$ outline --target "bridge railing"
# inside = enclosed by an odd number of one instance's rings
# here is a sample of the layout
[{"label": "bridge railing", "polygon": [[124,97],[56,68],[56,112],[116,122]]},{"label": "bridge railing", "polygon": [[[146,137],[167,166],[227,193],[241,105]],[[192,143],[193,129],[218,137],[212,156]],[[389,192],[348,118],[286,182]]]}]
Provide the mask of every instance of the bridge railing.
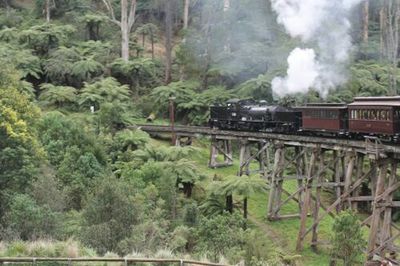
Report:
[{"label": "bridge railing", "polygon": [[196,265],[213,266],[228,266],[230,265],[216,263],[195,261],[194,260],[176,259],[166,259],[144,258],[99,258],[95,257],[91,258],[54,258],[42,257],[38,258],[32,257],[0,257],[0,265],[20,263],[32,263],[33,266],[37,263],[42,262],[55,262],[68,263],[69,266],[72,266],[72,262],[91,262],[114,263],[123,263],[124,266],[127,266],[131,264],[144,263],[160,264],[167,263],[171,263],[182,266]]}]

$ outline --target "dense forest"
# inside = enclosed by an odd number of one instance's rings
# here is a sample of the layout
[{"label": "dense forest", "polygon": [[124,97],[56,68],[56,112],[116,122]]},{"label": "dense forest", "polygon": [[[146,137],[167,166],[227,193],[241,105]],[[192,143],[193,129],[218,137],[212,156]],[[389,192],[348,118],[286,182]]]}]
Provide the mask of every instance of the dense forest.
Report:
[{"label": "dense forest", "polygon": [[[0,166],[0,256],[87,256],[102,255],[170,257],[176,256],[232,263],[243,261],[248,265],[282,265],[286,264],[311,265],[307,252],[299,259],[293,250],[284,250],[276,243],[279,237],[265,235],[242,211],[242,201],[255,194],[262,196],[266,189],[264,182],[255,176],[241,180],[224,170],[206,170],[207,145],[201,139],[192,147],[170,147],[166,141],[151,139],[148,134],[130,126],[144,122],[149,115],[155,118],[154,123],[167,123],[169,98],[175,97],[177,123],[196,125],[207,124],[209,105],[233,98],[251,98],[272,103],[299,104],[310,102],[349,102],[356,96],[397,95],[400,89],[399,48],[400,0],[360,1],[308,1],[302,16],[314,18],[303,26],[319,25],[311,35],[294,26],[281,0],[2,0],[0,5]],[[309,70],[315,67],[311,80],[300,81],[296,79],[296,67],[302,69],[301,78]],[[296,66],[296,56],[307,58]]]}]

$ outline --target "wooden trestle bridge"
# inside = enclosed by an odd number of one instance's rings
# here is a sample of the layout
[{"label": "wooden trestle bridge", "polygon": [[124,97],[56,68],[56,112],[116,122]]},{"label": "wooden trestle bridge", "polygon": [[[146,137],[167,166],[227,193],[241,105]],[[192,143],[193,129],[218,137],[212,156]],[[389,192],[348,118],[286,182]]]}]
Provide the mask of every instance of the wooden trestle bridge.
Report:
[{"label": "wooden trestle bridge", "polygon": [[[176,138],[176,145],[191,144],[191,139],[205,134],[211,138],[211,144],[209,166],[213,168],[233,165],[233,158],[232,143],[236,142],[239,146],[239,168],[238,175],[247,175],[258,173],[269,183],[270,187],[267,216],[269,220],[278,220],[292,218],[300,218],[300,226],[297,239],[297,250],[302,251],[307,236],[311,234],[311,247],[316,249],[318,245],[322,244],[318,239],[318,225],[328,215],[332,216],[344,209],[358,210],[361,205],[370,208],[369,215],[361,224],[369,228],[368,246],[366,251],[368,264],[377,258],[386,258],[396,265],[400,265],[397,256],[400,252],[400,248],[396,245],[396,241],[400,236],[400,228],[392,222],[392,215],[394,208],[400,208],[400,202],[393,199],[394,193],[400,189],[400,179],[398,174],[400,163],[400,145],[382,144],[378,139],[354,140],[254,132],[228,131],[215,130],[205,127],[174,126],[173,133],[170,126],[138,125],[142,130],[152,134],[174,134]],[[321,193],[324,189],[329,189],[334,192],[336,200],[328,206],[323,206],[321,199]],[[298,206],[298,212],[288,215],[281,215],[282,206],[292,200],[296,201]],[[283,184],[289,180],[297,180],[298,185],[296,191],[292,192],[285,190]],[[311,227],[307,221],[309,215],[312,219]],[[289,169],[295,169],[291,175]],[[282,194],[286,195],[285,199]]]}]

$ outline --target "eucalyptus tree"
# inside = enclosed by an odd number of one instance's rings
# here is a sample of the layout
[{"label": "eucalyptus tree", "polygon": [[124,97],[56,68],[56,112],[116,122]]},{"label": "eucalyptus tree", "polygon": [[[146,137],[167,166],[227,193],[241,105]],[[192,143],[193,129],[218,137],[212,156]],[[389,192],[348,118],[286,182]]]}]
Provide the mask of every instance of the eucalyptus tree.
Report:
[{"label": "eucalyptus tree", "polygon": [[123,60],[128,61],[129,59],[129,36],[134,24],[136,19],[137,0],[120,0],[120,6],[121,10],[120,15],[120,19],[118,20],[115,14],[114,6],[114,2],[111,0],[102,0],[104,4],[108,11],[109,19],[119,27],[121,32],[121,56]]}]

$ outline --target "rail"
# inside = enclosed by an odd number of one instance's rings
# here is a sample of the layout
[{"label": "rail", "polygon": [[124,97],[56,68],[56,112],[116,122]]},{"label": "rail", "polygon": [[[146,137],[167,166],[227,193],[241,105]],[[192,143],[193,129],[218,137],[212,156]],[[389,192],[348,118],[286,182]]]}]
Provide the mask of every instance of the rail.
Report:
[{"label": "rail", "polygon": [[166,259],[144,258],[96,258],[98,257],[91,258],[59,258],[37,257],[39,258],[31,257],[0,257],[0,264],[26,263],[30,263],[34,264],[38,262],[68,262],[70,266],[72,262],[108,262],[112,263],[119,262],[124,263],[125,266],[129,264],[144,263],[154,263],[158,264],[165,263],[176,263],[181,266],[186,265],[193,265],[216,266],[228,266],[230,265],[207,262],[203,262],[191,260],[175,259]]},{"label": "rail", "polygon": [[[212,129],[208,127],[184,126],[174,126],[174,133],[180,135],[193,135],[191,136],[200,135],[206,135],[230,138],[238,138],[236,139],[244,138],[257,140],[264,139],[274,140],[283,142],[288,145],[297,146],[295,145],[304,146],[305,144],[314,145],[320,145],[321,148],[334,149],[334,147],[338,147],[356,150],[365,153],[367,150],[367,145],[365,140],[360,140],[340,138],[317,136],[312,136],[292,134],[286,134],[263,132],[252,132],[242,131],[224,130]],[[171,127],[167,125],[159,125],[139,124],[131,128],[138,128],[149,133],[171,133]],[[380,145],[381,154],[384,158],[386,153],[400,155],[400,145],[398,144],[384,143]]]}]

